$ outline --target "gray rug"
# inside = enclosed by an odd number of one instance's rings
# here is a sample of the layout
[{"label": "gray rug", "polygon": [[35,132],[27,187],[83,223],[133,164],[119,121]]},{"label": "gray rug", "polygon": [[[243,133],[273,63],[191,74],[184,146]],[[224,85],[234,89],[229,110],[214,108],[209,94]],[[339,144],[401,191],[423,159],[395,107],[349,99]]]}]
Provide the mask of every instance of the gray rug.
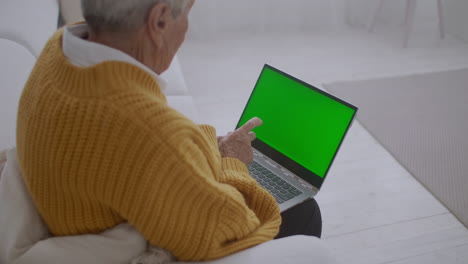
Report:
[{"label": "gray rug", "polygon": [[358,119],[375,138],[461,221],[468,227],[468,69],[462,69],[436,73],[358,81],[324,84],[326,89],[359,107]]}]

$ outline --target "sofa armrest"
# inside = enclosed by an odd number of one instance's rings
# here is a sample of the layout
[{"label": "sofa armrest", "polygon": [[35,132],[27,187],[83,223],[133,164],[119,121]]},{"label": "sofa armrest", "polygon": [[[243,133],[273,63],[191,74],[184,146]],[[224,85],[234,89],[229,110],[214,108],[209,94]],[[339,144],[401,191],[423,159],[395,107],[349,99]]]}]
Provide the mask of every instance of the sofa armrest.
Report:
[{"label": "sofa armrest", "polygon": [[16,142],[16,123],[18,107],[18,103],[24,86],[33,67],[35,62],[35,57],[22,45],[16,42],[1,38],[3,37],[0,33],[0,88],[1,92],[0,99],[0,149],[9,148],[13,147]]},{"label": "sofa armrest", "polygon": [[[256,264],[260,263],[277,264],[291,263],[300,264],[318,263],[323,264],[339,264],[325,246],[323,241],[315,237],[303,236],[293,236],[267,242],[226,257],[221,259],[205,262],[190,262],[190,264],[198,263],[202,264],[237,264],[241,263],[246,264]],[[185,262],[175,262],[178,264],[187,263]]]},{"label": "sofa armrest", "polygon": [[192,97],[190,96],[169,96],[171,95],[167,96],[167,101],[170,106],[187,117],[189,119],[196,123],[201,123],[201,120],[199,114]]},{"label": "sofa armrest", "polygon": [[185,82],[185,80],[177,55],[173,59],[171,64],[167,71],[163,72],[161,75],[161,77],[168,81],[168,86],[165,92],[166,96],[172,96],[191,95],[189,90]]},{"label": "sofa armrest", "polygon": [[0,150],[0,179],[1,181],[1,177],[3,170],[4,167],[7,159],[7,150]]}]

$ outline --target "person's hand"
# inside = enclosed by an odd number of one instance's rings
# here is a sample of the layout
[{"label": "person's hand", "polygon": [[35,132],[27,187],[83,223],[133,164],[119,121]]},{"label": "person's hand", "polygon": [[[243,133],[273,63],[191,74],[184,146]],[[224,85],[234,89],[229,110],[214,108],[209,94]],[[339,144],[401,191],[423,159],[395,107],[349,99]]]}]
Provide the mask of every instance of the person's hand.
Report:
[{"label": "person's hand", "polygon": [[262,120],[256,117],[250,120],[244,125],[233,132],[228,133],[225,137],[218,137],[219,149],[222,157],[226,157],[237,158],[248,166],[252,162],[253,158],[253,151],[251,145],[251,143],[256,137],[255,133],[252,130],[256,127],[262,125]]}]

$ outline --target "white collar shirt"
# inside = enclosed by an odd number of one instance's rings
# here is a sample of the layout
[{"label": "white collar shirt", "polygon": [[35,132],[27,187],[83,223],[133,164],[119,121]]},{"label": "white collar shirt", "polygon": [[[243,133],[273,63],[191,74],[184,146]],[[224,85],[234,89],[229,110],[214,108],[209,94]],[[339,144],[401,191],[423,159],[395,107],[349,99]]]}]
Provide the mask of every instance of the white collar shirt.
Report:
[{"label": "white collar shirt", "polygon": [[110,47],[93,42],[84,39],[88,32],[88,24],[80,24],[67,26],[64,29],[62,46],[65,57],[74,65],[80,67],[88,67],[107,61],[116,61],[125,62],[136,66],[146,71],[154,77],[163,92],[164,92],[167,86],[167,81],[143,64],[132,57],[121,51]]}]

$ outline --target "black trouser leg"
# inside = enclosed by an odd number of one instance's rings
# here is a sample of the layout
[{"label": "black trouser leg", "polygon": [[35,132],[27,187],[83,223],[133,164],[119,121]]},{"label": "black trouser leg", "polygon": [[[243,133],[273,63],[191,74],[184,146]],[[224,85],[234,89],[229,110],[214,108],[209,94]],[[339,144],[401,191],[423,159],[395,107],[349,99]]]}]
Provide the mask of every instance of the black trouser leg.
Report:
[{"label": "black trouser leg", "polygon": [[322,221],[320,209],[315,199],[311,199],[288,210],[282,213],[282,222],[279,233],[275,239],[289,236],[298,235],[305,235],[312,236],[321,237],[322,229]]}]

